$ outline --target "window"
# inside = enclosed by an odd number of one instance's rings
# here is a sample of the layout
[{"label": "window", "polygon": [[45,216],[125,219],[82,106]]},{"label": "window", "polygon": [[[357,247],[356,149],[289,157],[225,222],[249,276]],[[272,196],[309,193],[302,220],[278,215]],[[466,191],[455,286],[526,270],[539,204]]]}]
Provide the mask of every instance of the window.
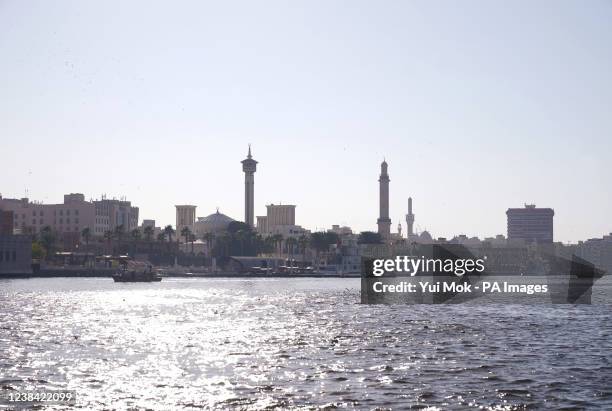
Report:
[{"label": "window", "polygon": [[32,212],[33,217],[34,216],[36,216],[36,212],[34,209]]},{"label": "window", "polygon": [[70,209],[66,210],[66,215],[70,215],[70,210],[68,210]]},{"label": "window", "polygon": [[63,210],[60,210],[60,213],[58,214],[63,215]]},{"label": "window", "polygon": [[79,219],[77,218],[75,218],[75,223],[78,224],[79,224]]},{"label": "window", "polygon": [[60,218],[59,220],[60,224],[63,224],[63,218]]},{"label": "window", "polygon": [[44,216],[43,210],[41,210],[39,214],[40,216]]},{"label": "window", "polygon": [[36,219],[32,219],[32,225],[35,225],[36,223]]},{"label": "window", "polygon": [[39,224],[42,225],[43,224],[43,220],[41,217],[39,220]]},{"label": "window", "polygon": [[70,224],[70,218],[67,218],[66,221],[67,224]]},{"label": "window", "polygon": [[79,210],[74,210],[75,215],[79,215]]}]

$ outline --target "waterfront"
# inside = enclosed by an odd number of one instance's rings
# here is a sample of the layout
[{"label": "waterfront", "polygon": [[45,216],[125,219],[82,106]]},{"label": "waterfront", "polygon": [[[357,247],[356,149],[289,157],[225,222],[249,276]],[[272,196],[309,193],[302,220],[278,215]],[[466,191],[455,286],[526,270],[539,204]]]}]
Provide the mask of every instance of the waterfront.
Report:
[{"label": "waterfront", "polygon": [[153,284],[116,284],[104,278],[0,280],[0,304],[4,316],[0,326],[0,387],[4,390],[29,388],[72,389],[78,393],[77,406],[83,409],[123,409],[131,407],[157,409],[182,409],[346,406],[360,408],[440,407],[447,410],[481,406],[488,409],[559,408],[612,408],[612,313],[609,305],[456,305],[372,306],[359,304],[359,279],[318,278],[308,279],[169,279]]}]

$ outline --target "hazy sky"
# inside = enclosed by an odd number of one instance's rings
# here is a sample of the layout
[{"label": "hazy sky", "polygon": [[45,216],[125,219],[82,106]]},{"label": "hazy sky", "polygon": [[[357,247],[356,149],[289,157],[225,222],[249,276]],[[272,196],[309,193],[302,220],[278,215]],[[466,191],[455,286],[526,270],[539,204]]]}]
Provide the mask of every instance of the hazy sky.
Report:
[{"label": "hazy sky", "polygon": [[266,1],[166,2],[0,1],[0,191],[4,197],[22,197],[27,188],[30,199],[60,203],[65,192],[82,192],[88,197],[125,196],[140,207],[140,218],[155,218],[160,225],[174,223],[174,204],[195,203],[198,217],[213,213],[216,207],[233,218],[242,219],[244,186],[240,162],[252,142],[254,158],[260,162],[255,179],[256,216],[265,214],[265,203],[297,204],[297,223],[314,230],[342,223],[359,230],[375,230],[378,213],[378,173],[383,156],[389,162],[392,228],[405,219],[407,196],[414,197],[415,226],[436,236],[459,234],[486,236],[506,232],[505,210],[527,202],[555,209],[555,240],[573,241],[612,232],[612,1]]}]

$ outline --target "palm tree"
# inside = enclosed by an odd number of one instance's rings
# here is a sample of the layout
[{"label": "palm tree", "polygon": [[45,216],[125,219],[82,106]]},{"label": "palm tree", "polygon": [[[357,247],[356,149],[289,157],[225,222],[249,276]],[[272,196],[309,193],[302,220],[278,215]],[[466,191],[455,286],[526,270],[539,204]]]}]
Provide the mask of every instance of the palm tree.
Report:
[{"label": "palm tree", "polygon": [[137,248],[137,242],[141,239],[142,235],[139,229],[135,228],[137,229],[133,229],[130,233],[130,235],[132,242],[132,248],[134,254]]},{"label": "palm tree", "polygon": [[146,226],[143,231],[144,231],[144,235],[146,240],[149,244],[149,249],[151,252],[152,246],[152,241],[154,233],[154,228],[150,226]]},{"label": "palm tree", "polygon": [[272,236],[272,240],[279,254],[279,257],[282,257],[282,248],[283,238],[282,234],[276,234]]},{"label": "palm tree", "polygon": [[114,236],[114,234],[113,232],[109,230],[104,232],[103,237],[106,241],[107,243],[107,250],[111,255],[111,243]]},{"label": "palm tree", "polygon": [[170,243],[172,242],[172,237],[175,233],[175,231],[172,227],[171,225],[167,225],[164,229],[163,231],[164,233],[168,238]]},{"label": "palm tree", "polygon": [[56,237],[53,231],[50,226],[45,226],[40,233],[40,241],[46,251],[46,255],[49,256],[53,249],[56,241]]},{"label": "palm tree", "polygon": [[162,243],[165,242],[166,233],[162,231],[157,236],[157,241]]},{"label": "palm tree", "polygon": [[306,251],[307,247],[310,242],[310,241],[309,237],[305,234],[304,234],[299,237],[298,242],[302,253],[303,261],[307,260],[306,259]]},{"label": "palm tree", "polygon": [[287,244],[289,254],[289,258],[292,258],[295,245],[297,245],[298,242],[296,238],[292,237],[289,237],[286,241],[286,246]]},{"label": "palm tree", "polygon": [[91,238],[91,230],[88,226],[81,231],[81,235],[85,242],[86,247],[86,251],[89,247],[89,243]]},{"label": "palm tree", "polygon": [[154,228],[150,226],[146,226],[143,231],[144,232],[145,240],[149,242],[152,240],[154,233]]},{"label": "palm tree", "polygon": [[139,229],[133,229],[130,234],[131,238],[134,242],[138,241],[141,239],[142,235]]},{"label": "palm tree", "polygon": [[114,231],[114,235],[117,240],[118,246],[117,245],[118,250],[118,254],[121,254],[121,243],[123,238],[125,234],[125,228],[123,224],[116,226]]},{"label": "palm tree", "polygon": [[194,241],[196,240],[196,236],[194,234],[190,233],[189,236],[189,240],[191,243],[191,254],[194,255]]},{"label": "palm tree", "polygon": [[191,235],[192,234],[190,229],[188,228],[190,227],[184,226],[180,233],[183,238],[184,236],[184,240],[186,244]]}]

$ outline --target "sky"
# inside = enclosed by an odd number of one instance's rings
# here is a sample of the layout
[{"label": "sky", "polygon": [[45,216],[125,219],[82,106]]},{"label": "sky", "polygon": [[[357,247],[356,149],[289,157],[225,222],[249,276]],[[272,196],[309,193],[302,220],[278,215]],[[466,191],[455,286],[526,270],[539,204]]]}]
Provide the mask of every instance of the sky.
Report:
[{"label": "sky", "polygon": [[125,196],[140,208],[140,219],[155,219],[159,225],[175,224],[175,204],[196,204],[198,217],[219,210],[236,219],[244,219],[244,178],[241,167],[249,142],[259,166],[255,178],[255,214],[264,216],[266,203],[296,204],[296,223],[312,230],[330,228],[332,224],[350,225],[355,231],[376,230],[379,164],[386,158],[390,177],[390,215],[394,232],[399,221],[405,229],[408,196],[413,196],[416,229],[447,237],[459,234],[482,237],[506,233],[506,209],[531,203],[555,209],[555,241],[571,242],[612,233],[612,191],[610,165],[612,150],[612,1],[334,1],[97,1],[0,1],[0,193],[7,198],[24,197],[48,203],[61,203],[65,192],[82,192],[88,198]]}]

